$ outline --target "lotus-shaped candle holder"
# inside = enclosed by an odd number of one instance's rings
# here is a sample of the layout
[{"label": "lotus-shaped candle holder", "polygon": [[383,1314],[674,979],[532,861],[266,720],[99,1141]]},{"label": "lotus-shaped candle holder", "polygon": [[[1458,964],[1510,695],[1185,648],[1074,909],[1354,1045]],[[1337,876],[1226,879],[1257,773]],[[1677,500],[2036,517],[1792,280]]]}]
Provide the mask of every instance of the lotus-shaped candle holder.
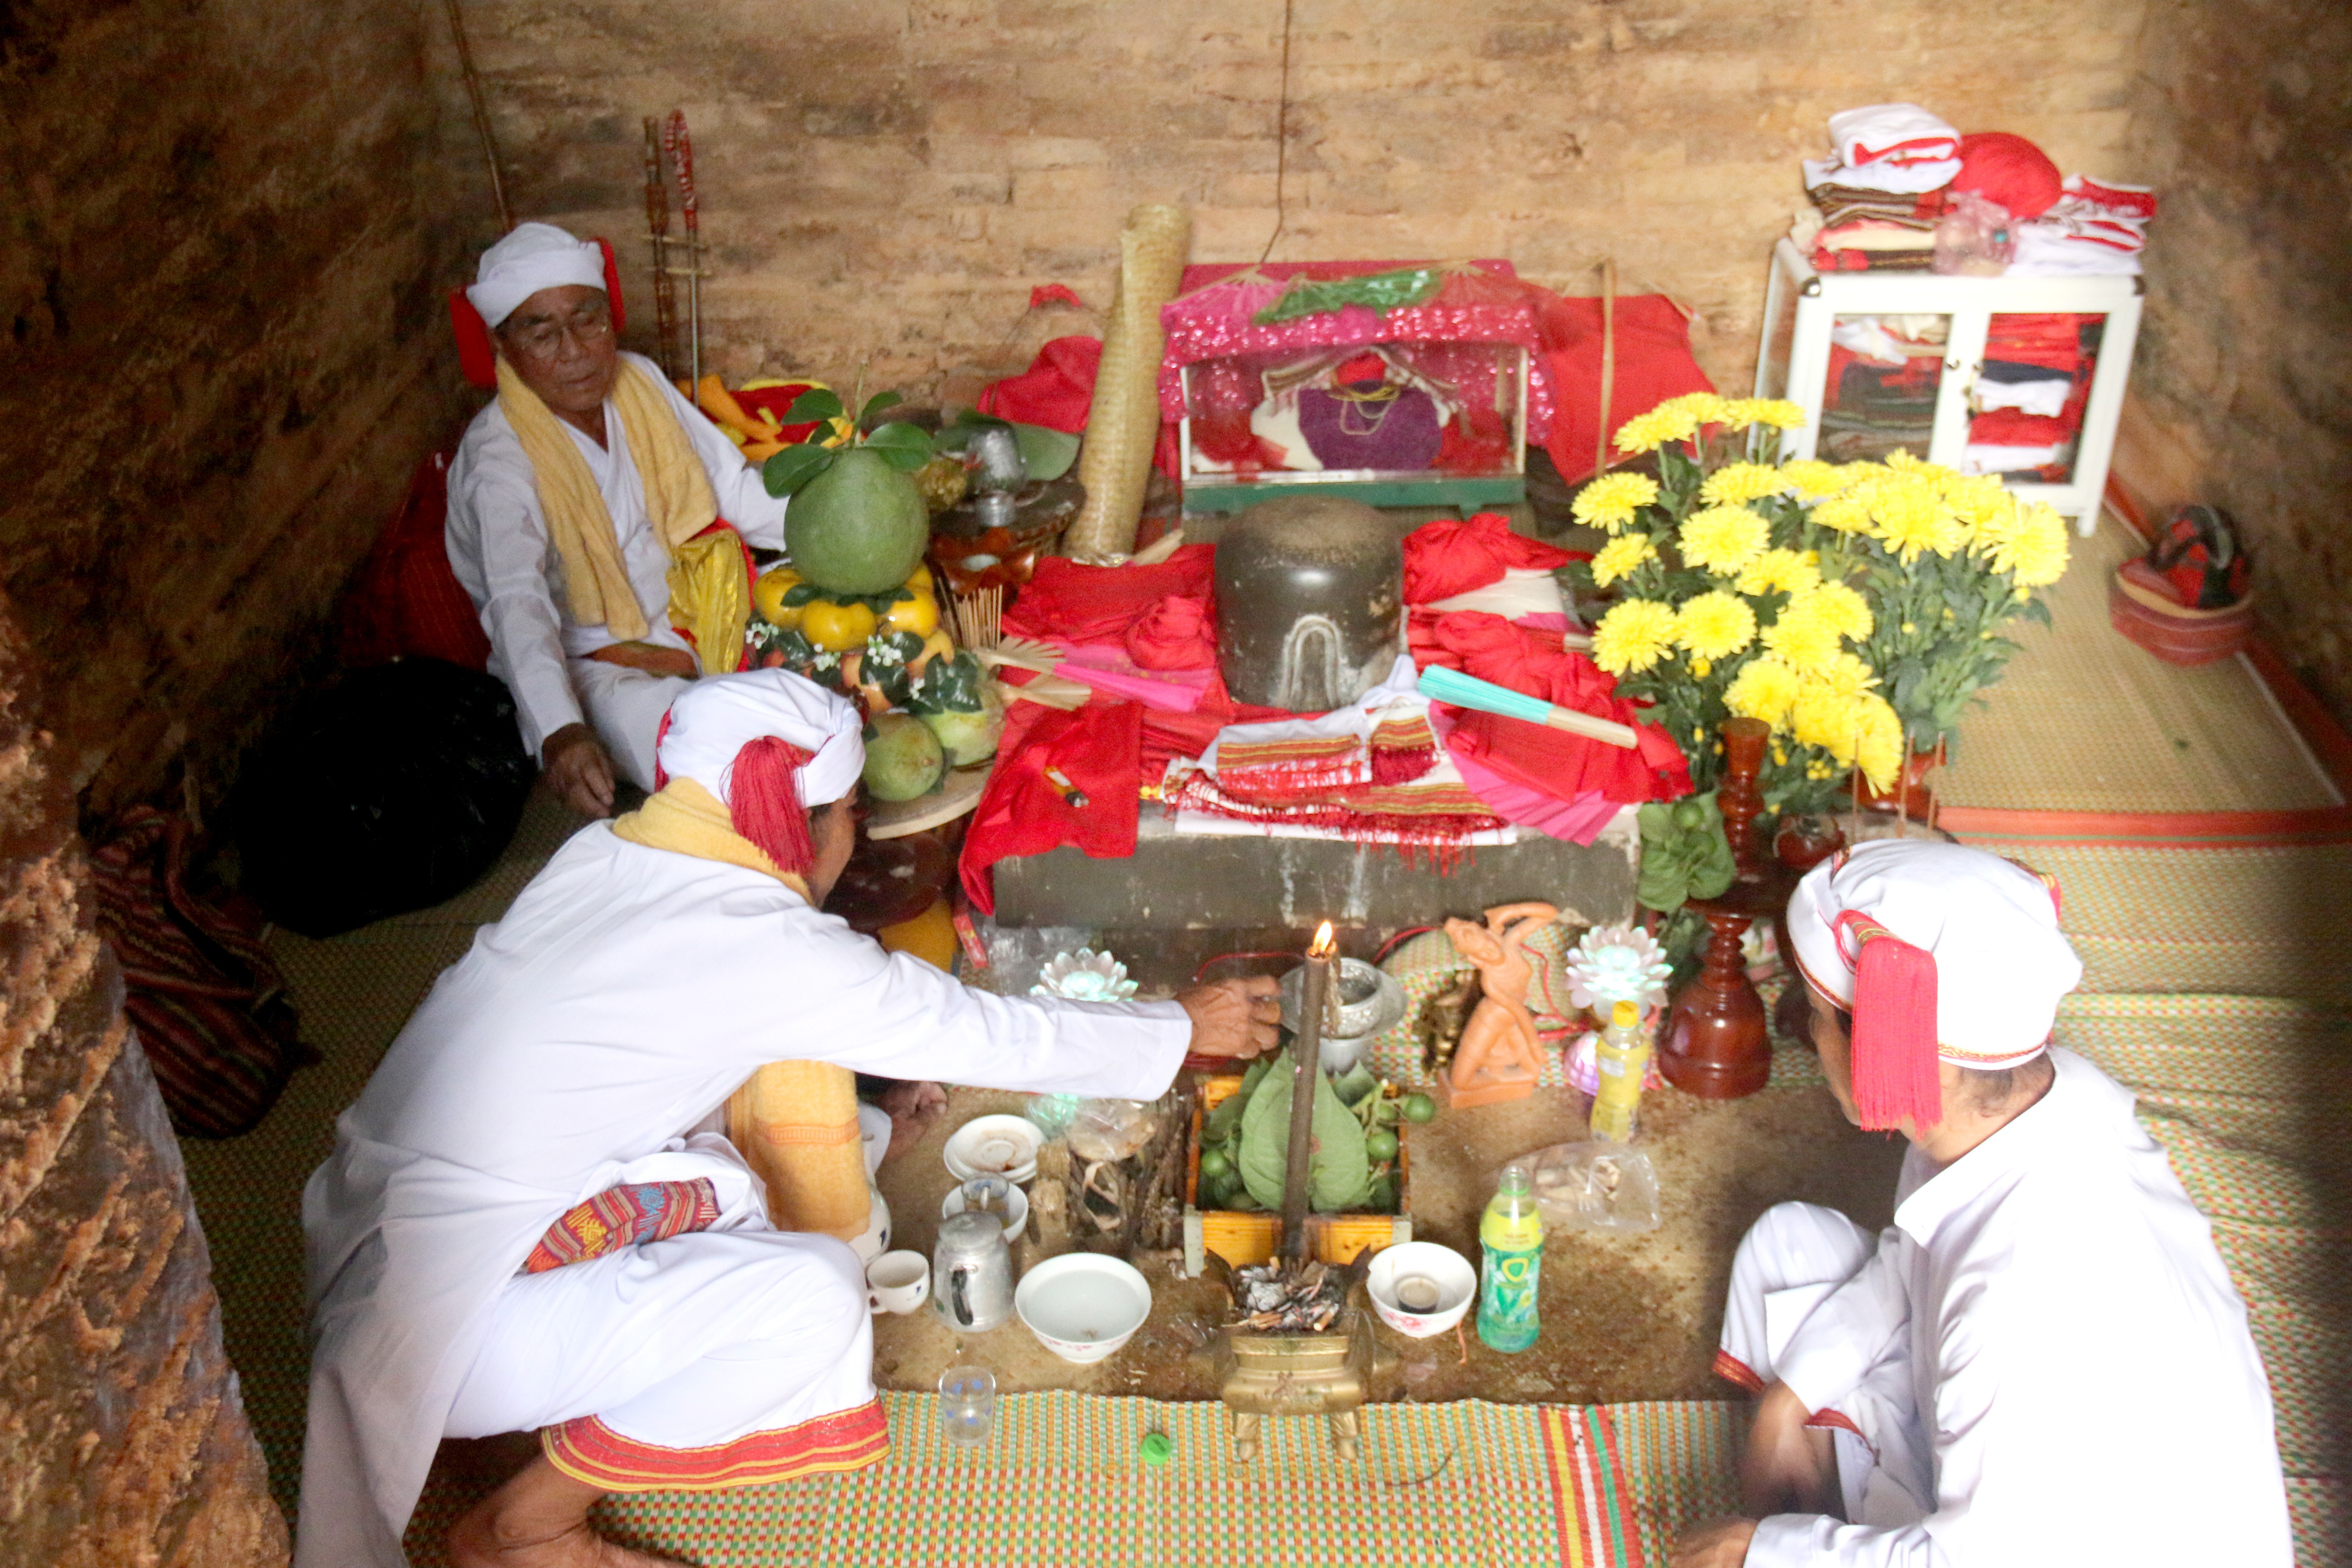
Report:
[{"label": "lotus-shaped candle holder", "polygon": [[1030,994],[1082,1001],[1120,1001],[1132,998],[1139,989],[1139,983],[1129,978],[1125,966],[1108,952],[1098,953],[1083,946],[1075,952],[1059,952],[1045,964]]},{"label": "lotus-shaped candle holder", "polygon": [[1598,926],[1589,930],[1567,955],[1566,970],[1572,1005],[1603,1013],[1618,1000],[1631,1001],[1644,1010],[1664,1002],[1671,968],[1655,939],[1637,927],[1628,926]]}]

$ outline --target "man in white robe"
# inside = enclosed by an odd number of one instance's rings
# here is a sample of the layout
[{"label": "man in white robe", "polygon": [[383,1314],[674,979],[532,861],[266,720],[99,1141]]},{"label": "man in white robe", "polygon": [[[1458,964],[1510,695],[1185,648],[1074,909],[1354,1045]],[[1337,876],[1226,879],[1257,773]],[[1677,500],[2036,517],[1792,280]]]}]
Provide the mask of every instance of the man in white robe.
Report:
[{"label": "man in white robe", "polygon": [[[541,1427],[542,1456],[450,1531],[457,1568],[650,1563],[590,1534],[586,1510],[607,1490],[748,1485],[870,1464],[886,1451],[861,1266],[841,1241],[771,1227],[759,1183],[727,1140],[705,1130],[731,1093],[766,1062],[798,1058],[890,1076],[1139,1100],[1164,1093],[1187,1050],[1245,1056],[1272,1046],[1279,1006],[1270,981],[1226,983],[1154,1004],[1088,1004],[999,996],[969,989],[915,957],[887,952],[818,909],[850,852],[862,723],[853,705],[786,671],[758,671],[697,681],[677,702],[660,754],[671,776],[643,811],[580,831],[439,981],[338,1126],[337,1146],[305,1191],[315,1348],[296,1560],[300,1568],[400,1568],[402,1534],[440,1438]],[[564,1227],[580,1205],[649,1192],[701,1205],[691,1228],[567,1262]]]},{"label": "man in white robe", "polygon": [[1709,1525],[1679,1544],[1675,1568],[1836,1564],[1848,1568],[2287,1567],[2293,1552],[2266,1378],[2210,1229],[2134,1115],[2132,1096],[2076,1054],[2047,1045],[2059,999],[2080,981],[2081,965],[2058,928],[2056,889],[2011,861],[1938,841],[1871,843],[1815,868],[1790,901],[1790,934],[1814,1005],[1813,1031],[1832,1094],[1858,1126],[1899,1131],[1908,1142],[1893,1226],[1875,1238],[1829,1208],[1786,1203],[1760,1217],[1736,1254],[1717,1369],[1759,1396],[1741,1474],[1747,1517]]},{"label": "man in white robe", "polygon": [[703,470],[717,513],[754,546],[782,551],[786,501],[772,496],[731,440],[669,384],[650,359],[617,352],[600,247],[547,224],[525,223],[484,253],[467,298],[494,333],[499,356],[557,419],[601,498],[634,604],[612,605],[613,614],[582,614],[569,589],[562,536],[551,536],[544,485],[511,415],[509,385],[469,424],[449,471],[446,537],[452,570],[476,605],[492,648],[489,668],[513,693],[524,745],[540,758],[550,784],[584,816],[609,813],[615,772],[652,790],[656,728],[672,700],[704,669],[698,653],[670,622],[672,548],[649,513],[641,431],[629,431],[614,394],[628,369],[642,372],[656,395],[640,405],[651,418],[671,417]]}]

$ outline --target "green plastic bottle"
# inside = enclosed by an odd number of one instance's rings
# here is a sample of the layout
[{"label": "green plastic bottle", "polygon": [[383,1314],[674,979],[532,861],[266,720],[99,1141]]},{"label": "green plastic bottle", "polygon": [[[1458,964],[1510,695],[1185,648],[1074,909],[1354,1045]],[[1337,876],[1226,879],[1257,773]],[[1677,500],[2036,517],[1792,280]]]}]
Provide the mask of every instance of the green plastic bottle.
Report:
[{"label": "green plastic bottle", "polygon": [[1533,1197],[1531,1173],[1527,1164],[1515,1162],[1503,1167],[1496,1194],[1487,1205],[1480,1227],[1483,1258],[1476,1322],[1477,1334],[1486,1344],[1499,1352],[1517,1352],[1533,1346],[1538,1336],[1538,1300],[1544,1228],[1541,1215]]}]

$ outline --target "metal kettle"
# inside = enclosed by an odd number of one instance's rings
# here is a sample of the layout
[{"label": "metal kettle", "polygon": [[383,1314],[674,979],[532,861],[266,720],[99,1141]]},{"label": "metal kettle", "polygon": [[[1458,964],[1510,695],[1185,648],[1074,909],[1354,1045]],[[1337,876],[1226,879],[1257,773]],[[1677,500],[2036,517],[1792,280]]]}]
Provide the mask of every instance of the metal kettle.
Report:
[{"label": "metal kettle", "polygon": [[961,1331],[984,1331],[1002,1325],[1012,1313],[1013,1282],[1012,1259],[1000,1216],[983,1212],[965,1212],[943,1219],[934,1250],[931,1302],[950,1326]]}]

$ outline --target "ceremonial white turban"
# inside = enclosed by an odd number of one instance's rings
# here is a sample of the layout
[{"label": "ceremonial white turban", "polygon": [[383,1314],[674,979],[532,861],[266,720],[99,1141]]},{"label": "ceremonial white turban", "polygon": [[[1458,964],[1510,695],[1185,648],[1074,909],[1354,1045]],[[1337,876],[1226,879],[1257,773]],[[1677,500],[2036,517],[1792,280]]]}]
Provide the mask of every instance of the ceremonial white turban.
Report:
[{"label": "ceremonial white turban", "polygon": [[2050,881],[1989,852],[1936,841],[1889,840],[1867,843],[1820,864],[1802,879],[1787,907],[1789,934],[1805,980],[1824,996],[1853,1012],[1855,1097],[1864,1127],[1929,1126],[1941,1119],[1937,1059],[1984,1071],[2014,1067],[2042,1053],[2049,1040],[2059,1000],[2080,982],[2083,964],[2059,929],[2058,894]]},{"label": "ceremonial white turban", "polygon": [[606,287],[602,247],[579,240],[559,226],[539,222],[525,222],[484,252],[479,261],[477,283],[467,289],[467,297],[488,326],[495,329],[520,304],[541,289],[567,285],[584,285],[603,291]]},{"label": "ceremonial white turban", "polygon": [[700,679],[674,701],[665,720],[656,750],[657,769],[667,776],[689,777],[733,810],[738,753],[752,742],[770,737],[781,739],[809,756],[793,770],[799,806],[811,809],[846,796],[856,787],[864,766],[863,721],[857,706],[802,676],[782,669],[763,669]]}]

